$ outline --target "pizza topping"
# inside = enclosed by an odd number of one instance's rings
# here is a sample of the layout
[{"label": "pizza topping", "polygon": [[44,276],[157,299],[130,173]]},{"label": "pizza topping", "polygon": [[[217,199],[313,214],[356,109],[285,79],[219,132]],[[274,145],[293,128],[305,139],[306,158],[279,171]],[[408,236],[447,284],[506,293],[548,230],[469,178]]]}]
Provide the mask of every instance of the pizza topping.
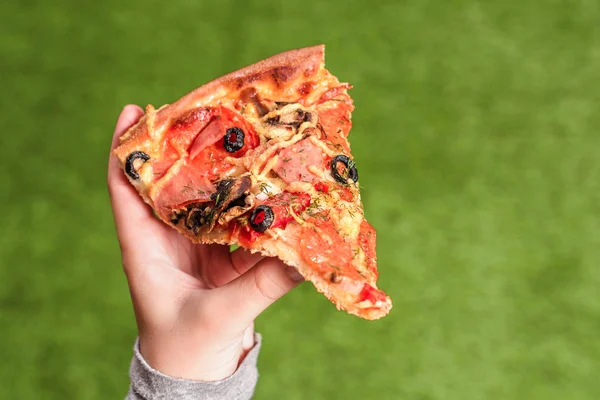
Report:
[{"label": "pizza topping", "polygon": [[207,222],[206,218],[208,213],[200,207],[194,207],[189,211],[185,220],[185,226],[190,230],[197,234],[202,226]]},{"label": "pizza topping", "polygon": [[326,179],[326,175],[324,171],[320,168],[314,165],[308,165],[307,168],[307,170],[317,177],[322,179]]},{"label": "pizza topping", "polygon": [[[223,223],[234,216],[240,215],[251,207],[246,206],[245,194],[248,194],[251,184],[251,180],[249,176],[245,175],[237,179],[226,179],[219,182],[216,189],[217,191],[210,197],[214,202],[210,214],[206,219],[209,224],[208,231],[212,230],[217,221]],[[233,209],[228,216],[227,211]]]},{"label": "pizza topping", "polygon": [[266,231],[273,224],[275,217],[274,213],[271,207],[263,204],[256,207],[253,212],[250,218],[250,226],[256,231],[262,233]]},{"label": "pizza topping", "polygon": [[261,201],[267,200],[270,197],[281,192],[280,188],[272,182],[267,180],[261,182],[253,188],[252,193],[254,193],[257,199]]},{"label": "pizza topping", "polygon": [[172,224],[177,225],[181,219],[181,218],[185,216],[185,214],[179,211],[174,211],[169,218],[169,219]]},{"label": "pizza topping", "polygon": [[[355,166],[354,161],[345,155],[341,154],[334,157],[331,162],[331,169],[332,175],[336,181],[344,184],[348,184],[349,180],[353,182],[358,182],[358,172]],[[343,164],[341,169],[339,164]]]},{"label": "pizza topping", "polygon": [[[310,195],[306,193],[291,193],[286,191],[272,196],[268,198],[254,210],[250,218],[250,224],[253,229],[261,233],[270,228],[272,229],[277,228],[285,229],[288,223],[294,220],[302,225],[303,221],[299,216],[309,207],[311,200]],[[264,221],[269,224],[263,228]],[[265,214],[261,213],[265,210]]]},{"label": "pizza topping", "polygon": [[298,128],[303,122],[309,122],[314,125],[317,121],[316,115],[307,110],[303,109],[299,104],[290,104],[277,111],[273,112],[266,116],[266,123],[273,125],[286,125]]},{"label": "pizza topping", "polygon": [[139,165],[137,166],[135,165],[137,160],[142,160],[141,165],[150,159],[149,155],[141,151],[134,151],[127,156],[125,166],[126,173],[134,180],[138,180],[139,176],[138,171],[141,166]]},{"label": "pizza topping", "polygon": [[[237,175],[244,173],[243,162],[245,154],[258,146],[260,142],[258,136],[250,124],[232,111],[225,108],[221,108],[216,111],[220,114],[219,118],[215,117],[211,123],[197,136],[190,150],[190,157],[195,168],[204,176],[213,182],[225,176],[229,176],[238,171]],[[230,153],[227,149],[235,151]],[[227,135],[230,141],[226,140]],[[229,130],[230,134],[226,135]]]},{"label": "pizza topping", "polygon": [[337,210],[336,217],[332,220],[341,235],[346,239],[353,241],[355,241],[359,233],[359,228],[362,220],[364,219],[362,213],[352,205],[340,205]]},{"label": "pizza topping", "polygon": [[164,177],[157,181],[147,195],[152,199],[155,208],[159,214],[184,207],[189,204],[210,201],[211,194],[215,192],[215,187],[210,181],[198,173],[194,167],[180,160],[171,167]]},{"label": "pizza topping", "polygon": [[322,94],[318,101],[318,103],[320,103],[328,101],[338,96],[347,92],[347,90],[352,88],[352,86],[346,83],[337,87],[330,89],[326,92]]},{"label": "pizza topping", "polygon": [[352,202],[356,199],[352,191],[349,187],[345,187],[340,190],[336,191],[338,197],[342,200],[348,202]]},{"label": "pizza topping", "polygon": [[388,298],[384,293],[367,283],[365,283],[361,291],[358,295],[357,303],[363,303],[358,305],[364,308],[380,306],[388,302]]},{"label": "pizza topping", "polygon": [[279,138],[288,139],[294,134],[302,132],[308,128],[314,128],[318,122],[317,114],[297,103],[290,103],[272,111],[262,117],[263,131],[264,136],[269,139]]},{"label": "pizza topping", "polygon": [[[186,125],[185,132],[179,132],[177,141],[181,142],[181,137],[192,136],[193,141],[185,147],[189,140],[180,144],[189,152],[190,159],[200,159],[200,162],[207,161],[213,162],[217,157],[222,159],[230,155],[237,157],[241,156],[248,150],[254,148],[259,145],[260,141],[250,124],[242,117],[235,113],[235,112],[224,107],[208,109],[210,113],[204,118],[212,118],[208,121],[204,121],[204,125]],[[197,129],[190,132],[192,128]],[[171,132],[175,129],[171,127]],[[217,143],[221,141],[222,139],[223,143]],[[184,129],[180,127],[179,130]]]},{"label": "pizza topping", "polygon": [[375,276],[376,279],[378,275],[377,267],[376,254],[376,232],[372,225],[365,220],[361,222],[358,238],[358,243],[359,247],[363,250],[366,259],[367,267]]},{"label": "pizza topping", "polygon": [[358,280],[362,279],[357,271],[349,267],[352,260],[352,251],[350,243],[346,242],[343,238],[336,230],[327,215],[317,215],[307,220],[308,224],[304,225],[300,239],[301,255],[305,261],[311,265],[323,278],[331,280],[331,273],[335,273],[349,278],[353,280]]},{"label": "pizza topping", "polygon": [[296,181],[311,182],[318,178],[310,171],[309,166],[315,166],[316,169],[323,170],[323,156],[321,150],[315,146],[308,139],[304,139],[291,146],[280,151],[278,163],[272,168],[285,182],[289,184]]},{"label": "pizza topping", "polygon": [[291,206],[289,206],[288,209],[287,209],[290,214],[290,215],[298,224],[302,225],[304,224],[304,220],[303,220],[297,215],[296,214]]},{"label": "pizza topping", "polygon": [[229,203],[225,209],[220,215],[217,222],[221,225],[225,225],[234,219],[244,214],[248,211],[254,206],[255,202],[255,196],[251,194],[245,194],[236,199]]},{"label": "pizza topping", "polygon": [[240,177],[239,179],[225,179],[219,182],[216,188],[216,192],[210,198],[215,201],[215,208],[223,208],[233,201],[240,197],[249,190],[252,183],[248,175]]},{"label": "pizza topping", "polygon": [[198,133],[190,147],[188,151],[191,159],[196,158],[204,149],[213,144],[223,137],[225,129],[224,123],[223,119],[219,116],[215,118]]},{"label": "pizza topping", "polygon": [[[216,188],[208,198],[205,192],[201,200],[186,203],[171,207],[172,213],[169,220],[178,222],[181,217],[185,216],[185,226],[197,235],[201,233],[212,231],[217,221],[222,223],[242,214],[251,207],[252,202],[249,200],[250,206],[247,205],[244,196],[249,190],[251,183],[249,176],[243,176],[237,179],[226,179],[219,182]],[[232,211],[228,213],[231,208]]]},{"label": "pizza topping", "polygon": [[247,217],[242,217],[234,220],[232,224],[232,228],[231,237],[237,239],[237,241],[242,247],[251,248],[258,238],[264,235],[264,234],[255,230],[251,228]]},{"label": "pizza topping", "polygon": [[178,158],[184,157],[190,154],[192,159],[204,148],[219,139],[219,129],[215,120],[221,120],[218,116],[215,119],[215,110],[208,107],[201,107],[193,109],[186,114],[180,116],[169,126],[164,135],[165,149],[171,158],[176,154]]},{"label": "pizza topping", "polygon": [[224,147],[227,152],[232,153],[241,150],[244,145],[244,134],[243,130],[237,127],[232,127],[227,129],[224,140]]},{"label": "pizza topping", "polygon": [[351,99],[345,94],[342,101],[331,101],[318,105],[316,109],[318,113],[320,126],[325,133],[328,141],[327,146],[336,150],[338,154],[342,152],[350,153],[350,149],[347,137],[352,126],[351,113],[353,107]]},{"label": "pizza topping", "polygon": [[297,91],[301,96],[307,96],[313,89],[315,85],[315,83],[310,81],[306,81],[304,82],[298,86]]},{"label": "pizza topping", "polygon": [[308,139],[316,146],[320,148],[324,154],[332,158],[336,156],[342,148],[337,148],[334,150],[329,147],[321,140],[318,137],[314,136],[310,136]]},{"label": "pizza topping", "polygon": [[318,182],[314,184],[315,191],[316,190],[324,193],[328,193],[329,191],[329,187],[326,183],[322,182]]},{"label": "pizza topping", "polygon": [[251,87],[243,90],[240,94],[240,99],[246,104],[253,104],[255,108],[258,115],[262,117],[269,112],[268,108],[264,105],[259,96],[255,88]]},{"label": "pizza topping", "polygon": [[341,282],[342,280],[342,276],[341,278],[340,274],[335,271],[334,271],[330,273],[329,277],[329,281],[332,283],[337,284]]}]

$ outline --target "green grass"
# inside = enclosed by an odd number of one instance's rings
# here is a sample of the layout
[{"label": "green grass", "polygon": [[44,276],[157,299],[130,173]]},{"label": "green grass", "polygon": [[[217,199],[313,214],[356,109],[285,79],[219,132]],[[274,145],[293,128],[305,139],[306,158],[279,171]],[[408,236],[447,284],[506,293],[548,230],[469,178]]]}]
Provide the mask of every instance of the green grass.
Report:
[{"label": "green grass", "polygon": [[327,44],[327,66],[342,80],[352,82],[356,105],[352,143],[360,174],[367,217],[377,229],[382,286],[394,299],[392,314],[380,321],[368,322],[340,313],[306,284],[272,307],[256,323],[264,338],[256,399],[386,399],[441,400],[517,399],[530,400],[597,399],[600,393],[597,371],[600,367],[600,161],[600,4],[596,1],[346,1],[343,6],[326,1],[266,2],[127,1],[108,0],[86,4],[73,0],[9,2],[0,4],[0,110],[2,126],[0,277],[0,399],[103,399],[124,397],[128,384],[127,371],[136,332],[105,187],[105,164],[115,118],[125,103],[166,104],[210,79],[283,50],[320,43]]}]

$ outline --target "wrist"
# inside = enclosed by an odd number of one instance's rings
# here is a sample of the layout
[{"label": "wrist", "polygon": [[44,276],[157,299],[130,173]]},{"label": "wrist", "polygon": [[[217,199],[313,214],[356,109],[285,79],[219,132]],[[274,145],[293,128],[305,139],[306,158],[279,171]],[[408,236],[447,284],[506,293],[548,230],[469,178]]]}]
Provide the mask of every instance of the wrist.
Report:
[{"label": "wrist", "polygon": [[141,355],[151,368],[167,376],[180,379],[199,381],[219,381],[233,375],[249,350],[243,345],[242,338],[224,346],[206,341],[189,342],[176,335],[166,341],[155,337],[145,337],[140,334],[139,349]]}]

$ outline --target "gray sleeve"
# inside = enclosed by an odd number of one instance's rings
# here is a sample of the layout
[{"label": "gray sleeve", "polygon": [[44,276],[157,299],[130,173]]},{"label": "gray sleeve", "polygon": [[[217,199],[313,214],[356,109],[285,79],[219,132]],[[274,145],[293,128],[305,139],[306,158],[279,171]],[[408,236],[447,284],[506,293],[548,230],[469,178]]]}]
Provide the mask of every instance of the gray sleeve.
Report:
[{"label": "gray sleeve", "polygon": [[194,381],[173,378],[163,374],[149,366],[139,351],[139,343],[137,339],[134,348],[134,355],[130,369],[131,385],[126,400],[156,400],[161,399],[184,400],[248,400],[252,398],[258,378],[258,371],[256,365],[261,343],[261,336],[256,334],[256,344],[247,355],[234,374],[229,377],[219,381],[210,382]]}]

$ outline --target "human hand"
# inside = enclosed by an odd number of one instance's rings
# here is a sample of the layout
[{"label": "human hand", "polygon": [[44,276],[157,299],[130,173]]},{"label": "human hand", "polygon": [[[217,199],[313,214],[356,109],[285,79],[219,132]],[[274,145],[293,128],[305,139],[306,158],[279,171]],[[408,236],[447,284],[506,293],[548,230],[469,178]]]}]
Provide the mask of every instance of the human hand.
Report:
[{"label": "human hand", "polygon": [[223,379],[234,373],[244,356],[254,345],[253,320],[271,304],[302,281],[301,275],[275,258],[266,258],[240,249],[230,252],[229,246],[195,244],[156,218],[124,175],[119,162],[112,152],[119,142],[119,137],[144,114],[138,106],[127,105],[119,116],[114,133],[108,167],[108,185],[116,228],[121,249],[123,266],[127,277],[138,327],[141,353],[150,366],[166,375],[190,380],[211,381]]}]

